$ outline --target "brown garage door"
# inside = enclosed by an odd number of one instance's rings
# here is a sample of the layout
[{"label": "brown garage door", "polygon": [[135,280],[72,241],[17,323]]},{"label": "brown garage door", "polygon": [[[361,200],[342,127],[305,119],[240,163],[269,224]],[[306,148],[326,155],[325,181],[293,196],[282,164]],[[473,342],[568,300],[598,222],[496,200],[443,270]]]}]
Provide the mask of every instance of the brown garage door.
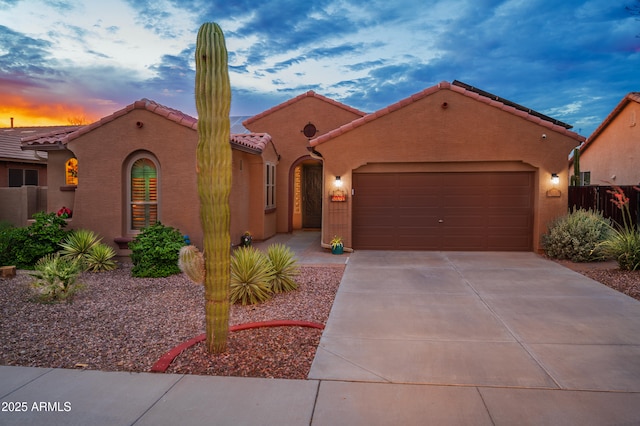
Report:
[{"label": "brown garage door", "polygon": [[462,173],[353,173],[353,248],[360,249],[417,250],[532,251],[533,195],[534,172],[466,172]]}]

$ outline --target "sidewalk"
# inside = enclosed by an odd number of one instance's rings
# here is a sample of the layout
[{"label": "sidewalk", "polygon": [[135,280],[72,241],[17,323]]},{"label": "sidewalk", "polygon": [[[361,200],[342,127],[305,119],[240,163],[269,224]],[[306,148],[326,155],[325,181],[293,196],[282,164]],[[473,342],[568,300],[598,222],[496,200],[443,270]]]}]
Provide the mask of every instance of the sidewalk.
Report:
[{"label": "sidewalk", "polygon": [[[539,424],[588,425],[640,424],[640,303],[562,266],[531,253],[402,252],[363,251],[337,256],[319,248],[319,236],[316,232],[277,236],[293,248],[302,263],[347,263],[347,267],[307,380],[289,380],[70,370],[0,366],[0,425],[204,425],[490,425]],[[275,239],[255,245],[271,244]]]}]

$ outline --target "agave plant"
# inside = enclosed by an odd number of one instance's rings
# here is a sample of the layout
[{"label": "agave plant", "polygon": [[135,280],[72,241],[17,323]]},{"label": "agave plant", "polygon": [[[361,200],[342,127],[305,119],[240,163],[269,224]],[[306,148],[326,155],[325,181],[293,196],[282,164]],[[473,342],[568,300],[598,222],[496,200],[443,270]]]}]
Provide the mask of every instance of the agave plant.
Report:
[{"label": "agave plant", "polygon": [[274,275],[274,271],[270,262],[265,254],[251,246],[238,248],[234,253],[230,261],[230,274],[231,278],[230,283],[230,302],[233,303],[239,302],[243,305],[260,303],[269,299],[272,293],[271,282]]},{"label": "agave plant", "polygon": [[271,283],[272,291],[275,293],[287,292],[297,289],[298,285],[294,279],[298,273],[298,269],[294,255],[290,248],[282,244],[277,243],[268,247],[267,252],[267,256],[272,266],[274,275]]},{"label": "agave plant", "polygon": [[116,254],[113,248],[103,243],[99,243],[93,247],[85,257],[85,266],[87,271],[95,272],[110,271],[116,269],[117,265],[113,258]]}]

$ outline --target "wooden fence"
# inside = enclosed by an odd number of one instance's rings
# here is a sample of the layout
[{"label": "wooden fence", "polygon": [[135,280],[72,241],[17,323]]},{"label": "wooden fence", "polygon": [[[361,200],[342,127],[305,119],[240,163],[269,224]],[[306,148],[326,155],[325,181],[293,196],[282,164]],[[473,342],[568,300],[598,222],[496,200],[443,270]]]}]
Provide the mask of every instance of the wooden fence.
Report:
[{"label": "wooden fence", "polygon": [[[622,211],[610,200],[614,197],[611,192],[614,188],[610,186],[570,186],[568,193],[568,207],[570,212],[574,207],[599,211],[606,217],[611,219],[619,224],[623,223]],[[640,192],[632,186],[620,186],[629,200],[629,209],[632,221],[635,226],[640,222]]]}]

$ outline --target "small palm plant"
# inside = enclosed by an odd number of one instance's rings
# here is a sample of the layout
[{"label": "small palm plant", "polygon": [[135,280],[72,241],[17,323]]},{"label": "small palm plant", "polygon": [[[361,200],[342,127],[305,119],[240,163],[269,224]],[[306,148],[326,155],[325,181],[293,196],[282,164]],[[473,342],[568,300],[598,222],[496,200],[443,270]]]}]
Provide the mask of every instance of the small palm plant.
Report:
[{"label": "small palm plant", "polygon": [[76,281],[82,270],[81,260],[61,257],[58,253],[47,255],[38,260],[35,265],[35,270],[30,275],[34,278],[32,285],[38,295],[39,300],[45,302],[66,301],[71,302],[74,295],[83,286]]},{"label": "small palm plant", "polygon": [[274,275],[274,271],[270,262],[265,254],[251,246],[238,248],[234,253],[230,262],[230,302],[233,303],[239,302],[243,305],[260,303],[269,299],[272,294],[271,282]]},{"label": "small palm plant", "polygon": [[282,244],[273,244],[267,248],[267,256],[272,266],[274,274],[271,283],[272,291],[275,293],[287,292],[297,289],[299,285],[294,281],[295,277],[298,273],[298,269],[294,255],[290,248]]}]

